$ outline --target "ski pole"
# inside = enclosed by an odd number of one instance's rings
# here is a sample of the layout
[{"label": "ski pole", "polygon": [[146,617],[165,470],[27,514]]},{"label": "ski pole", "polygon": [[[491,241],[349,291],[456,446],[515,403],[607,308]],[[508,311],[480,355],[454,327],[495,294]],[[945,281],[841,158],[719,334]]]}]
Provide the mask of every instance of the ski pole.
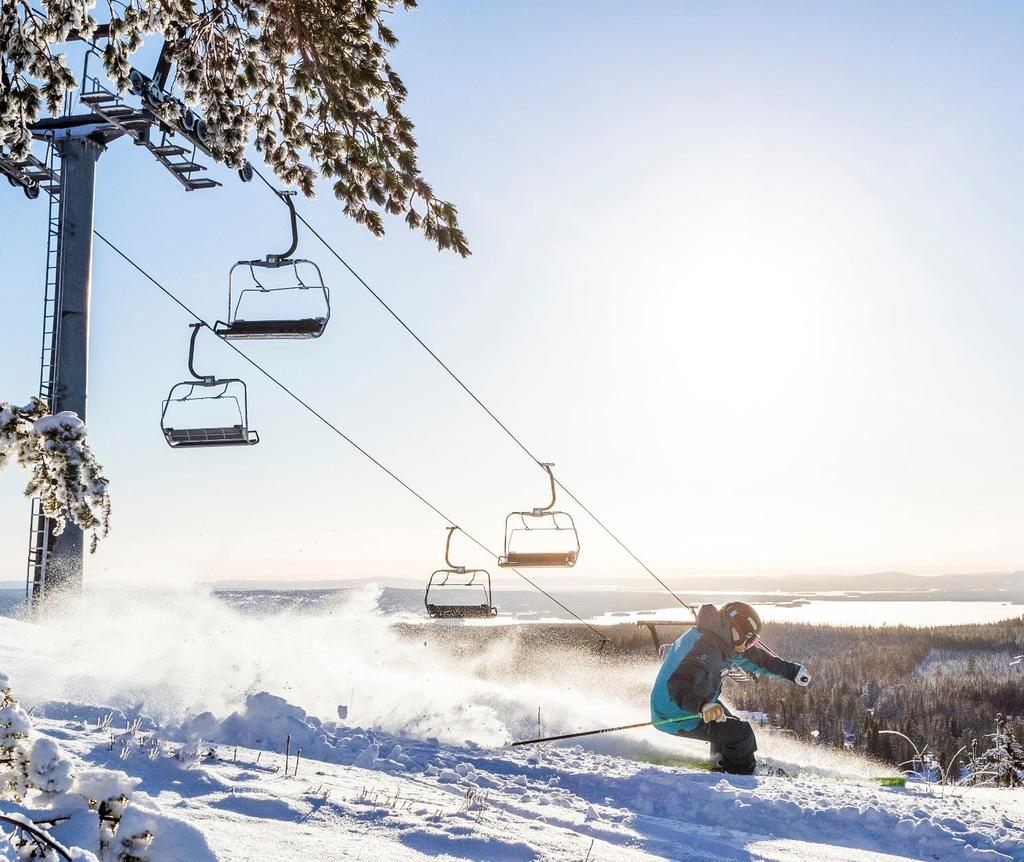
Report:
[{"label": "ski pole", "polygon": [[[651,721],[601,729],[571,733],[514,742],[510,745],[515,746],[548,742],[600,734],[611,732],[665,724],[702,718],[701,713],[694,713],[656,721]],[[727,719],[735,719],[735,716],[726,716]]]}]

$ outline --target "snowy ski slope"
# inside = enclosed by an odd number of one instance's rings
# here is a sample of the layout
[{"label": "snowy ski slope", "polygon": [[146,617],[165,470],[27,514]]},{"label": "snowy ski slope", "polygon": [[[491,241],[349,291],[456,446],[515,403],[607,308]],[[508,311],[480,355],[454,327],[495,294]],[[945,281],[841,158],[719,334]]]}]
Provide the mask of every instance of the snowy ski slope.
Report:
[{"label": "snowy ski slope", "polygon": [[[59,631],[0,618],[0,668],[13,676],[15,693],[31,711],[36,731],[59,741],[78,769],[117,769],[140,780],[127,810],[155,832],[149,862],[225,860],[436,860],[614,862],[648,859],[783,860],[1024,860],[1024,792],[927,788],[883,788],[849,776],[857,762],[830,771],[810,767],[799,779],[721,776],[697,769],[670,768],[576,746],[514,749],[493,738],[491,724],[478,740],[438,739],[437,725],[424,717],[420,729],[404,716],[395,731],[395,707],[359,724],[309,715],[297,705],[306,690],[287,692],[267,666],[232,707],[206,690],[209,679],[230,681],[239,658],[194,642],[188,624],[138,625],[116,632],[99,619],[74,631],[65,619]],[[365,661],[383,688],[403,683],[365,631],[359,636],[369,657],[334,652],[301,636],[308,671],[324,680],[336,663]],[[763,747],[812,766],[816,750],[799,746],[774,749],[766,739]],[[245,633],[225,614],[212,638],[244,639]],[[82,839],[81,817],[53,829],[69,843]],[[401,689],[390,694],[419,701],[424,714],[436,707],[420,689]],[[263,621],[262,638],[272,643],[277,629]],[[209,628],[211,608],[191,607]],[[287,776],[283,748],[289,734],[291,754]],[[119,606],[111,619],[136,619]],[[164,677],[155,644],[166,650]]]}]

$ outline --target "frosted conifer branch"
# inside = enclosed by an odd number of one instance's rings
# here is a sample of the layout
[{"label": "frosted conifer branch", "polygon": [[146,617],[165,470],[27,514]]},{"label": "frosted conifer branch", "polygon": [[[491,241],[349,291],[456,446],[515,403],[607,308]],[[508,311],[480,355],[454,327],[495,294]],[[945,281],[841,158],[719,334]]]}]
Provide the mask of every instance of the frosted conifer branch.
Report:
[{"label": "frosted conifer branch", "polygon": [[[121,93],[128,89],[133,57],[147,35],[156,35],[171,47],[175,82],[189,105],[198,106],[208,128],[207,145],[215,156],[236,169],[244,166],[246,147],[253,144],[280,179],[312,196],[317,175],[330,180],[345,214],[377,235],[384,234],[383,214],[399,216],[441,249],[452,249],[464,257],[470,253],[453,204],[438,198],[419,170],[413,124],[402,110],[408,90],[387,59],[398,39],[384,20],[396,7],[413,8],[416,0],[341,0],[329,4],[300,0],[107,0],[99,17],[110,27],[100,55],[107,74]],[[0,5],[0,142],[23,156],[32,142],[28,126],[37,119],[43,102],[55,114],[65,93],[78,85],[57,46],[73,34],[87,37],[97,29],[93,0],[42,0],[45,17],[34,11],[30,0],[1,0]]]},{"label": "frosted conifer branch", "polygon": [[0,401],[0,469],[13,461],[31,473],[25,494],[40,497],[42,512],[54,522],[54,535],[60,535],[69,519],[90,535],[90,551],[95,551],[99,540],[109,533],[111,507],[108,481],[88,444],[86,426],[76,414],[67,411],[51,415],[45,402],[34,397],[31,403],[22,408]]}]

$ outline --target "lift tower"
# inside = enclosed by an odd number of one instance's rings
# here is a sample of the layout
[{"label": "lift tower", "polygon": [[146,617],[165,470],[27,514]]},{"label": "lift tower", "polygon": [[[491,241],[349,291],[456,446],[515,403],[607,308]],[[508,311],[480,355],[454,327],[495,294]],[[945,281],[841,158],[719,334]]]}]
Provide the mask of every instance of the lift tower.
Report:
[{"label": "lift tower", "polygon": [[[122,137],[147,150],[187,191],[214,188],[221,184],[201,175],[207,169],[195,159],[201,153],[212,159],[208,146],[205,122],[166,89],[171,66],[167,45],[161,52],[153,77],[132,68],[130,92],[122,96],[106,86],[96,43],[89,43],[77,99],[66,98],[63,116],[39,121],[31,127],[34,143],[46,149],[41,157],[34,151],[20,159],[0,140],[0,173],[33,200],[45,191],[49,203],[39,394],[54,412],[73,411],[85,421],[87,412],[88,361],[93,225],[97,160],[112,142]],[[32,500],[26,591],[33,607],[56,592],[80,592],[83,577],[84,537],[81,529],[69,522],[61,536],[53,536],[53,522],[42,513],[39,498]],[[249,163],[238,173],[244,182],[253,179]],[[100,27],[93,39],[106,39],[105,29]],[[168,104],[175,119],[168,122],[165,118]]]},{"label": "lift tower", "polygon": [[[50,217],[48,221],[46,279],[39,396],[49,402],[52,412],[71,411],[86,420],[92,241],[96,162],[103,148],[103,137],[72,134],[68,132],[48,142]],[[84,535],[78,526],[69,522],[60,536],[52,536],[52,521],[41,513],[39,498],[32,499],[28,581],[31,586],[29,594],[34,601],[42,598],[44,589],[80,589],[84,551]]]}]

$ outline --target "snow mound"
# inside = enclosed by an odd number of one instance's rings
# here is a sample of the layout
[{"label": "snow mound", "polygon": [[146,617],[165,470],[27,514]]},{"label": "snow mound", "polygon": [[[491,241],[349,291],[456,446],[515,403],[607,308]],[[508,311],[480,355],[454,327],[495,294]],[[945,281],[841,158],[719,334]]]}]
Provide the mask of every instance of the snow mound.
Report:
[{"label": "snow mound", "polygon": [[280,697],[266,692],[258,692],[247,697],[244,708],[219,721],[208,711],[167,730],[170,738],[192,742],[201,741],[228,746],[241,746],[282,755],[287,751],[291,755],[326,762],[387,771],[422,771],[437,749],[437,743],[415,742],[373,730],[343,725],[333,721],[323,721]]}]

